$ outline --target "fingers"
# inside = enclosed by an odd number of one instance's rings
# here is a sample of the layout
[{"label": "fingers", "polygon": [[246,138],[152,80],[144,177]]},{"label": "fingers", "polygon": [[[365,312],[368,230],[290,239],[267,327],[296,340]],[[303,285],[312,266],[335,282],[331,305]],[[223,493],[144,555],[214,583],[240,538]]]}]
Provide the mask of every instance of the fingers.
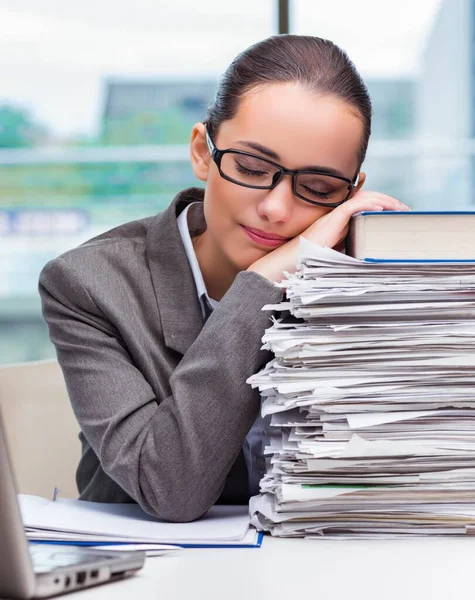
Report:
[{"label": "fingers", "polygon": [[407,211],[411,209],[408,206],[401,202],[397,199],[387,195],[375,192],[357,193],[353,198],[336,208],[333,212],[334,218],[345,220],[350,218],[356,213],[364,211]]},{"label": "fingers", "polygon": [[322,239],[322,245],[327,245],[331,247],[347,233],[350,220],[354,214],[364,211],[382,211],[386,210],[397,211],[404,211],[411,210],[406,205],[395,198],[381,193],[376,192],[360,191],[351,199],[336,208],[331,212],[320,219],[310,228],[312,236]]},{"label": "fingers", "polygon": [[[354,197],[345,204],[348,205],[354,202],[362,203],[368,206],[377,207],[381,207],[385,210],[393,210],[404,211],[411,210],[410,207],[394,197],[378,192],[363,190],[358,191]],[[363,209],[367,211],[372,209]]]}]

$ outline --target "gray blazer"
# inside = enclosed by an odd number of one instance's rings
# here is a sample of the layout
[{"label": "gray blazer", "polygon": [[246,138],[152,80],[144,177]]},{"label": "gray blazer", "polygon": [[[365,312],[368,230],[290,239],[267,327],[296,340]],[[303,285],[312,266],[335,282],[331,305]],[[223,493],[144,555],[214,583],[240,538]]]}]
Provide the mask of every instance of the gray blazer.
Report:
[{"label": "gray blazer", "polygon": [[[215,503],[245,503],[248,498],[247,474],[242,448],[245,438],[257,415],[260,403],[258,394],[245,381],[269,359],[268,353],[260,350],[262,334],[270,322],[269,314],[260,310],[264,304],[280,302],[283,293],[257,273],[241,272],[208,320],[204,324],[191,269],[186,256],[176,221],[178,215],[189,202],[203,201],[203,190],[191,187],[177,196],[168,209],[156,216],[124,224],[93,239],[49,262],[42,271],[39,286],[45,319],[64,374],[70,399],[81,429],[82,454],[76,476],[81,499],[102,502],[138,502],[149,514],[171,521],[186,521],[196,519]],[[191,224],[190,231],[193,236],[205,227],[202,211],[198,222]]]}]

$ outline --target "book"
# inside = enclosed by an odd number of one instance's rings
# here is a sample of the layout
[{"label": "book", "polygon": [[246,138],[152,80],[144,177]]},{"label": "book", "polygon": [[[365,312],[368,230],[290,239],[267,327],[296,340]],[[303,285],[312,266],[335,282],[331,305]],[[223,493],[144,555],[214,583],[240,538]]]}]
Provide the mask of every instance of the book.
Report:
[{"label": "book", "polygon": [[366,260],[475,260],[475,211],[456,212],[452,211],[364,211],[353,216],[350,222],[347,244],[347,254],[353,257]]}]

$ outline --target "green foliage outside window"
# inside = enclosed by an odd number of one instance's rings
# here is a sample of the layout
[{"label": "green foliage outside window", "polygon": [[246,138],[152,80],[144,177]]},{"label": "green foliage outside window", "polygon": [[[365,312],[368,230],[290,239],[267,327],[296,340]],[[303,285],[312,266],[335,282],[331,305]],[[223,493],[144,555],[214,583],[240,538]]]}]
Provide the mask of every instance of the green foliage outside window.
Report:
[{"label": "green foliage outside window", "polygon": [[47,130],[33,120],[28,111],[22,108],[7,104],[0,105],[0,148],[22,148],[31,147],[40,143],[47,137]]}]

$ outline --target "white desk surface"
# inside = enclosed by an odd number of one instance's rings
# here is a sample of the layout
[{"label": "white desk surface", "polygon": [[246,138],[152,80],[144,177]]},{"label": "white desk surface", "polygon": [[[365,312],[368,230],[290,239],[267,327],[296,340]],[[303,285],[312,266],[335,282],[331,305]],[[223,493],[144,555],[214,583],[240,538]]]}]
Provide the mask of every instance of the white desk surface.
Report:
[{"label": "white desk surface", "polygon": [[359,600],[407,600],[411,599],[426,600],[472,598],[475,586],[475,538],[437,539],[431,538],[390,541],[356,541],[280,539],[265,536],[262,547],[258,549],[202,549],[184,550],[172,556],[146,558],[146,565],[138,574],[129,579],[108,584],[73,594],[79,600],[140,600],[153,599],[162,600],[189,599],[198,600],[298,600],[304,598]]}]

